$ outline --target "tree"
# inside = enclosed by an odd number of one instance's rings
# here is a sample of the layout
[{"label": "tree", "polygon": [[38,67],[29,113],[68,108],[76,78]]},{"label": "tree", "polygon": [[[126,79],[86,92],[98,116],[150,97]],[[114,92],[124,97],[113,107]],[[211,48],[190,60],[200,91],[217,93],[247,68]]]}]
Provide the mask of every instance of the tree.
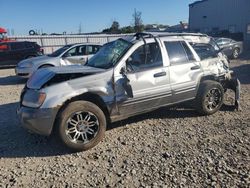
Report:
[{"label": "tree", "polygon": [[134,28],[130,26],[125,26],[127,27],[122,27],[121,29],[121,33],[134,33]]},{"label": "tree", "polygon": [[114,20],[110,28],[107,28],[102,31],[104,33],[106,33],[111,34],[109,33],[113,34],[117,34],[122,32],[121,31],[119,28],[120,27],[119,22],[115,21]]},{"label": "tree", "polygon": [[111,29],[111,33],[120,33],[119,29],[120,25],[119,27],[119,22],[115,21],[113,21],[113,22],[110,29]]},{"label": "tree", "polygon": [[134,14],[132,15],[133,19],[134,27],[135,32],[142,32],[143,30],[143,22],[141,16],[143,14],[135,9],[134,10]]}]

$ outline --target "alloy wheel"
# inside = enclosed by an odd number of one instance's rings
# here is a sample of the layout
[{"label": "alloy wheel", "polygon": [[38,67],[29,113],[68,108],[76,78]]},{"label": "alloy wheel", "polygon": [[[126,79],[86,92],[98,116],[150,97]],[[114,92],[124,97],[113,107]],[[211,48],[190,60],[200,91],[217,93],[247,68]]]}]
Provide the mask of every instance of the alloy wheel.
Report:
[{"label": "alloy wheel", "polygon": [[210,111],[212,111],[218,108],[219,107],[222,100],[222,94],[220,90],[221,89],[215,88],[211,89],[210,89],[207,94],[205,98],[205,107]]},{"label": "alloy wheel", "polygon": [[66,127],[65,132],[70,141],[76,143],[84,144],[88,143],[93,139],[95,138],[99,130],[99,122],[97,117],[92,113],[90,112],[80,111],[73,114],[68,118]]}]

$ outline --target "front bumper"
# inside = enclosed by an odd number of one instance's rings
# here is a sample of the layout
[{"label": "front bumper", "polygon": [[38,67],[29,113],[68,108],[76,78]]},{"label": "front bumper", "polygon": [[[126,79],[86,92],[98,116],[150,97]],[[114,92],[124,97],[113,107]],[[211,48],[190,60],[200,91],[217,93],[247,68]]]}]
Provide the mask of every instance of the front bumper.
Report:
[{"label": "front bumper", "polygon": [[31,75],[33,71],[32,68],[22,67],[18,67],[18,65],[15,69],[15,73],[18,77],[19,76],[26,78],[29,78]]},{"label": "front bumper", "polygon": [[21,125],[32,132],[36,133],[41,135],[48,136],[51,134],[58,110],[59,109],[37,109],[25,107],[21,106],[23,107],[21,107],[17,109],[17,112]]}]

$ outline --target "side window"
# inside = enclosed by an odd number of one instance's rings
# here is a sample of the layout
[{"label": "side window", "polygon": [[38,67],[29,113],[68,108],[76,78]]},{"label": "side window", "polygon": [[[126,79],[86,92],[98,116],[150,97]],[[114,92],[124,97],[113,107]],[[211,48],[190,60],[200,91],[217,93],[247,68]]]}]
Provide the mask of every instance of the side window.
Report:
[{"label": "side window", "polygon": [[223,44],[226,45],[230,44],[231,43],[231,39],[223,39]]},{"label": "side window", "polygon": [[[176,64],[185,63],[189,62],[188,56],[182,43],[183,42],[177,41],[171,41],[167,42],[164,42],[165,46],[169,56],[170,64]],[[192,60],[192,57],[191,58]]]},{"label": "side window", "polygon": [[77,56],[78,52],[77,51],[77,47],[73,47],[73,48],[67,51],[64,55],[66,57]]},{"label": "side window", "polygon": [[77,51],[76,55],[86,55],[86,46],[84,45],[85,46],[80,46],[77,48],[78,50],[77,49],[78,53]]},{"label": "side window", "polygon": [[96,54],[100,48],[100,46],[94,45],[90,45],[92,46],[88,46],[87,49],[87,54],[89,55]]},{"label": "side window", "polygon": [[217,55],[216,51],[212,45],[208,44],[193,44],[193,47],[194,49],[201,59],[202,60],[206,59],[211,58],[217,57]]},{"label": "side window", "polygon": [[25,44],[25,48],[29,48],[27,49],[33,48],[33,43],[29,42],[26,42]]},{"label": "side window", "polygon": [[216,39],[216,43],[220,46],[224,44],[223,43],[222,39]]},{"label": "side window", "polygon": [[187,42],[182,41],[184,42],[181,42],[184,48],[189,61],[196,61],[196,60],[193,53],[192,52],[189,47],[186,43]]},{"label": "side window", "polygon": [[141,46],[133,52],[133,54],[128,58],[127,63],[127,68],[129,72],[145,70],[148,69],[161,66],[163,65],[161,50],[158,44],[156,43],[152,43],[144,45]]},{"label": "side window", "polygon": [[11,50],[14,50],[12,51],[17,50],[21,50],[25,49],[25,46],[23,42],[19,42],[15,43],[11,43]]},{"label": "side window", "polygon": [[102,46],[99,46],[95,45],[94,47],[93,45],[93,50],[94,48],[93,52],[94,54],[98,52],[101,47]]}]

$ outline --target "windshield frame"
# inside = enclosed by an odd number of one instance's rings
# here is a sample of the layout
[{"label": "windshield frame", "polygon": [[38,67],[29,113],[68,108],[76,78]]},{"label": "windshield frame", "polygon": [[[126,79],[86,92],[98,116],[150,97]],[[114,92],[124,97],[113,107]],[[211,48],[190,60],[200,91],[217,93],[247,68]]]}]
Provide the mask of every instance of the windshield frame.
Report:
[{"label": "windshield frame", "polygon": [[[84,65],[87,66],[97,68],[104,69],[109,70],[107,69],[114,68],[120,61],[133,45],[133,43],[122,38],[120,38],[116,40],[108,43],[104,44],[96,54]],[[111,63],[107,63],[107,65],[110,65],[106,67],[100,66],[95,66],[91,64],[89,63],[91,63],[91,59],[96,57],[100,54],[105,47],[106,49],[106,46],[110,45],[115,42],[117,42],[119,40],[127,44],[127,47],[123,49],[121,55],[120,53],[116,60],[115,61]],[[111,62],[114,58],[115,54],[114,54],[112,60],[111,58]]]}]

